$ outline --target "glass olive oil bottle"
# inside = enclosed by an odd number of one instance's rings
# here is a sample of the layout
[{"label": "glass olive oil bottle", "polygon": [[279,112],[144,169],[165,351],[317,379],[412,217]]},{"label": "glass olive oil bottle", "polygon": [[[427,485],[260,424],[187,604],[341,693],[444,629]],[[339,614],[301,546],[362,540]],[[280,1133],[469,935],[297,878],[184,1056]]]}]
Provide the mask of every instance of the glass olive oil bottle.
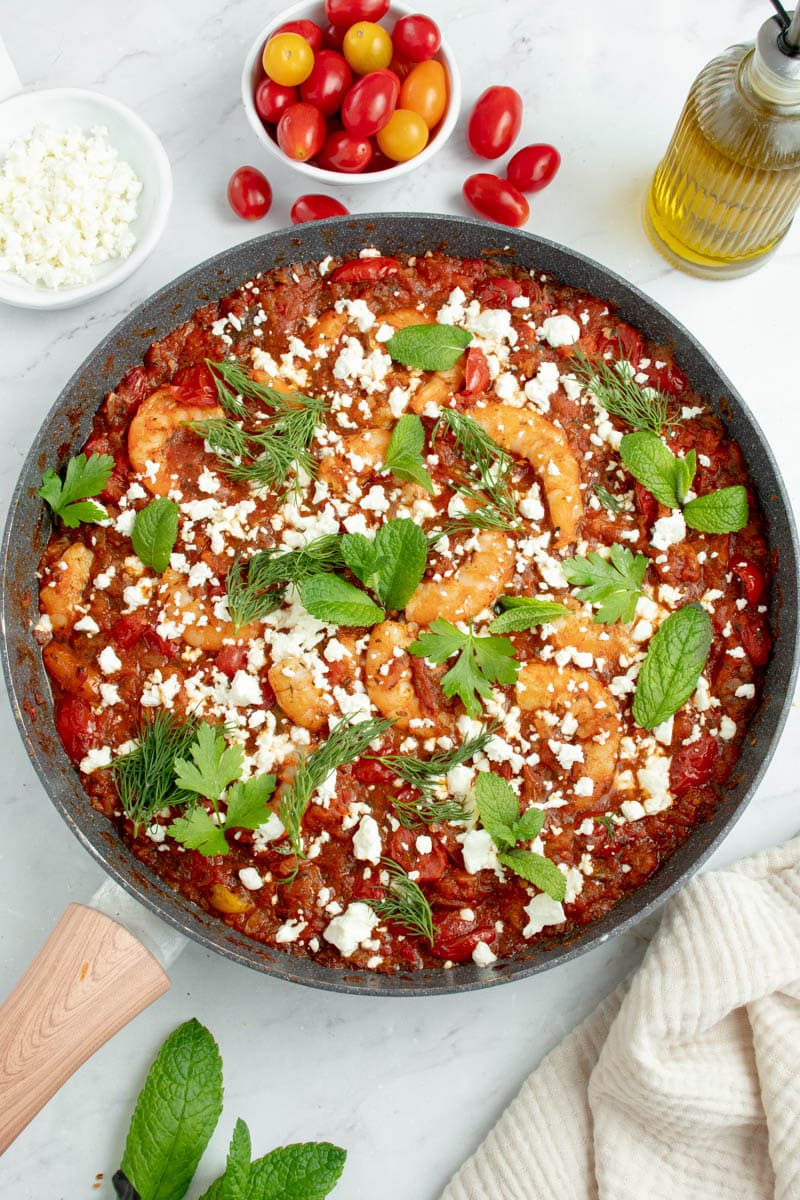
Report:
[{"label": "glass olive oil bottle", "polygon": [[784,237],[800,204],[800,6],[791,18],[776,4],[779,14],[763,24],[755,44],[734,45],[709,63],[695,80],[670,143],[652,181],[645,207],[645,227],[656,248],[674,265],[705,278],[730,278],[748,273],[762,264]]}]

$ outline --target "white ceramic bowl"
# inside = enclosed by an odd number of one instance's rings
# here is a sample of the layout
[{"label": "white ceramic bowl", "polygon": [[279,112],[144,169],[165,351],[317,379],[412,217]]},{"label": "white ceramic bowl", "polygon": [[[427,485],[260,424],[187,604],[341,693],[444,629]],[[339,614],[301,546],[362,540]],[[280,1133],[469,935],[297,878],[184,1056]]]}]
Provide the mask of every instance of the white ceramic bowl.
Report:
[{"label": "white ceramic bowl", "polygon": [[[256,136],[269,155],[308,179],[332,186],[366,185],[393,180],[407,174],[431,159],[445,143],[455,127],[461,104],[461,88],[460,77],[453,53],[444,38],[435,57],[444,65],[447,74],[449,90],[448,107],[442,120],[425,149],[416,157],[383,170],[352,174],[326,170],[312,164],[297,162],[286,156],[267,131],[256,110],[254,102],[255,87],[264,74],[261,61],[264,44],[274,31],[288,21],[302,18],[311,19],[324,28],[328,24],[324,3],[302,0],[277,15],[259,31],[247,54],[242,74],[242,100],[248,120]],[[396,18],[426,10],[424,4],[412,7],[392,1],[387,18]],[[387,28],[391,28],[391,21],[387,21]]]},{"label": "white ceramic bowl", "polygon": [[130,276],[149,256],[163,233],[172,200],[172,176],[168,158],[160,141],[146,123],[129,108],[110,97],[83,89],[61,88],[20,93],[0,103],[0,161],[13,140],[28,136],[36,125],[45,123],[57,128],[78,126],[86,131],[98,125],[108,128],[109,139],[123,160],[129,164],[143,185],[138,201],[138,214],[132,225],[137,244],[125,260],[112,260],[96,267],[93,280],[85,285],[55,289],[30,284],[14,273],[0,271],[0,302],[20,307],[43,309],[60,309],[84,302],[109,290]]}]

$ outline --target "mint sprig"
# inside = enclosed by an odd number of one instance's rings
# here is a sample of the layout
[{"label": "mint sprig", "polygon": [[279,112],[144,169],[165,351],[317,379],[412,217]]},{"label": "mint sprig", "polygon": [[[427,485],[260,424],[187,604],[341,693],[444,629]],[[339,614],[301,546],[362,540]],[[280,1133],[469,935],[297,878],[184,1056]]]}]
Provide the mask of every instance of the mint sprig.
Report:
[{"label": "mint sprig", "polygon": [[629,549],[615,543],[610,549],[610,560],[603,559],[597,552],[591,552],[585,557],[576,556],[563,562],[562,569],[568,581],[578,588],[577,596],[581,599],[598,607],[594,621],[610,624],[620,621],[626,623],[633,620],[637,602],[642,593],[642,583],[649,560],[644,554],[633,555]]},{"label": "mint sprig", "polygon": [[44,472],[38,494],[50,507],[54,515],[59,518],[67,528],[75,528],[81,523],[94,523],[106,519],[108,515],[104,507],[89,498],[100,494],[104,489],[114,468],[114,458],[105,454],[93,454],[88,458],[82,453],[69,460],[63,481],[52,468]]},{"label": "mint sprig", "polygon": [[743,528],[747,523],[749,514],[746,488],[736,485],[699,496],[687,503],[684,508],[684,518],[687,525],[698,531],[712,533],[724,533],[735,532]]},{"label": "mint sprig", "polygon": [[420,485],[432,495],[435,491],[432,479],[424,464],[422,452],[425,442],[425,431],[420,417],[415,414],[406,414],[400,417],[393,431],[386,451],[385,465],[393,475],[402,480]]},{"label": "mint sprig", "polygon": [[532,597],[516,596],[502,596],[498,602],[504,611],[491,622],[489,629],[491,633],[500,634],[524,631],[569,615],[570,611],[567,607],[557,602],[545,601]]},{"label": "mint sprig", "polygon": [[144,564],[160,574],[169,566],[170,557],[177,538],[179,518],[179,506],[174,500],[164,497],[159,497],[137,512],[131,536],[134,551]]},{"label": "mint sprig", "polygon": [[301,582],[298,589],[302,604],[311,615],[326,623],[351,627],[369,627],[381,622],[385,616],[384,610],[378,606],[361,590],[335,574],[317,574]]},{"label": "mint sprig", "polygon": [[514,644],[506,637],[475,635],[471,630],[464,632],[450,622],[443,619],[436,619],[431,623],[429,632],[422,633],[409,648],[409,654],[430,659],[434,664],[441,664],[457,653],[456,663],[442,678],[441,686],[445,696],[459,696],[468,714],[476,718],[482,711],[481,697],[489,697],[492,693],[491,683],[506,685],[515,683],[520,664],[514,656]]},{"label": "mint sprig", "polygon": [[424,533],[412,519],[395,518],[380,526],[373,541],[360,534],[345,534],[342,539],[342,555],[347,566],[365,585],[375,592],[383,605],[390,610],[403,609],[416,590],[424,574],[427,561],[428,544]]},{"label": "mint sprig", "polygon": [[687,501],[687,497],[696,472],[696,452],[690,449],[683,458],[675,456],[654,433],[644,431],[623,436],[620,445],[620,455],[624,465],[635,479],[663,504],[673,509],[682,508],[686,525],[701,532],[722,533],[736,532],[744,527],[748,520],[748,504],[745,487],[737,486],[717,490]]},{"label": "mint sprig", "polygon": [[709,654],[713,633],[712,621],[700,604],[688,604],[672,613],[660,626],[650,643],[639,673],[632,709],[634,719],[641,727],[650,730],[663,723],[687,701],[694,691]]},{"label": "mint sprig", "polygon": [[519,800],[509,783],[494,773],[485,771],[478,774],[475,786],[475,799],[481,823],[497,846],[499,861],[527,881],[538,887],[556,901],[564,900],[566,888],[566,878],[551,861],[539,853],[519,848],[517,843],[531,841],[537,837],[543,828],[545,817],[544,811],[533,806],[522,812]]},{"label": "mint sprig", "polygon": [[462,356],[466,347],[472,340],[472,334],[457,326],[434,324],[420,324],[399,329],[384,345],[392,359],[412,368],[431,371],[450,370]]}]

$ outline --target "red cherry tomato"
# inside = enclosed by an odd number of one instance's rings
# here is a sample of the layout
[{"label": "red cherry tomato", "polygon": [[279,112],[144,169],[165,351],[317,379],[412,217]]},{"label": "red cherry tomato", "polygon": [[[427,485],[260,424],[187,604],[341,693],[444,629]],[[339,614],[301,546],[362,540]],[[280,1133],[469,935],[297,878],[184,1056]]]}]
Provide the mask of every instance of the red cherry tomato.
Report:
[{"label": "red cherry tomato", "polygon": [[654,496],[637,481],[634,486],[635,500],[638,508],[645,521],[646,527],[649,529],[658,516],[659,507],[658,502]]},{"label": "red cherry tomato", "polygon": [[349,210],[336,199],[322,194],[309,194],[299,197],[291,208],[290,215],[293,224],[300,224],[348,214]]},{"label": "red cherry tomato", "polygon": [[234,212],[243,219],[254,220],[262,218],[269,211],[272,200],[272,191],[270,185],[264,175],[254,167],[244,166],[234,172],[229,181],[227,192],[229,202]]},{"label": "red cherry tomato", "polygon": [[344,97],[352,82],[352,72],[344,57],[338,51],[323,49],[316,55],[314,67],[310,76],[300,87],[300,96],[302,101],[314,105],[325,116],[331,116],[338,111]]},{"label": "red cherry tomato", "polygon": [[383,69],[371,72],[359,79],[348,91],[342,104],[341,115],[346,131],[358,137],[370,137],[387,125],[396,107],[400,90],[400,81],[389,69]]},{"label": "red cherry tomato", "polygon": [[285,110],[298,101],[298,95],[297,88],[278,84],[269,78],[265,78],[260,81],[255,90],[254,97],[254,103],[257,111],[262,120],[271,124],[276,124]]},{"label": "red cherry tomato", "polygon": [[288,157],[294,160],[303,162],[315,157],[323,146],[326,134],[326,125],[324,115],[312,104],[300,102],[285,111],[277,125],[277,138],[279,146]]},{"label": "red cherry tomato", "polygon": [[682,370],[674,364],[658,367],[651,365],[648,369],[648,374],[651,385],[667,395],[677,397],[683,395],[689,388],[688,379]]},{"label": "red cherry tomato", "polygon": [[743,646],[748,657],[755,666],[764,666],[769,658],[772,647],[772,639],[764,621],[759,614],[755,614],[741,627],[741,635]]},{"label": "red cherry tomato", "polygon": [[398,76],[401,81],[405,80],[414,68],[416,64],[395,53],[389,65],[389,69]]},{"label": "red cherry tomato", "polygon": [[218,670],[229,678],[233,678],[237,672],[245,667],[248,656],[248,648],[243,645],[225,645],[216,653],[215,665]]},{"label": "red cherry tomato", "polygon": [[475,154],[488,159],[493,159],[505,154],[519,133],[522,117],[522,100],[516,90],[508,86],[492,86],[484,91],[474,106],[468,122],[467,135],[468,144]]},{"label": "red cherry tomato", "polygon": [[357,22],[364,21],[377,22],[385,15],[389,7],[389,0],[326,0],[325,7],[327,18],[332,25],[346,28]]},{"label": "red cherry tomato", "polygon": [[438,842],[432,840],[431,851],[420,852],[416,846],[417,834],[413,830],[402,828],[395,831],[391,836],[389,846],[389,856],[406,871],[416,871],[418,882],[425,883],[435,882],[443,876],[448,864],[447,854]]},{"label": "red cherry tomato", "polygon": [[315,55],[320,49],[322,45],[323,33],[322,28],[313,21],[306,19],[299,19],[285,23],[275,30],[274,34],[291,32],[299,35],[309,42]]},{"label": "red cherry tomato", "polygon": [[492,944],[497,937],[493,924],[476,927],[475,922],[462,919],[456,911],[447,913],[434,923],[434,943],[431,951],[439,957],[456,962],[467,961],[480,941]]},{"label": "red cherry tomato", "polygon": [[672,758],[669,775],[670,787],[675,796],[681,796],[692,788],[703,786],[711,778],[717,755],[717,744],[714,738],[707,734],[702,734],[698,740],[678,749]]},{"label": "red cherry tomato", "polygon": [[511,312],[512,306],[511,301],[523,294],[522,286],[518,281],[505,277],[491,277],[478,283],[475,293],[477,299],[483,308],[504,309]]},{"label": "red cherry tomato", "polygon": [[479,173],[469,176],[463,186],[463,193],[469,204],[478,214],[498,223],[518,228],[527,221],[530,212],[528,203],[524,196],[509,182],[487,173]]},{"label": "red cherry tomato", "polygon": [[138,643],[144,632],[147,622],[146,616],[134,613],[119,617],[115,622],[110,631],[110,638],[118,648],[125,650],[130,649]]},{"label": "red cherry tomato", "polygon": [[388,277],[397,273],[401,266],[397,259],[386,256],[379,256],[370,258],[349,260],[343,263],[332,272],[328,278],[331,283],[368,282]]},{"label": "red cherry tomato", "polygon": [[368,138],[358,138],[343,130],[338,130],[329,134],[316,160],[318,166],[327,170],[345,173],[357,173],[363,171],[370,162],[373,155],[373,146]]},{"label": "red cherry tomato", "polygon": [[206,406],[212,407],[218,404],[218,395],[213,375],[208,367],[203,363],[180,369],[173,377],[171,386],[174,393],[181,402],[189,405]]},{"label": "red cherry tomato", "polygon": [[441,45],[441,35],[438,26],[429,17],[419,14],[401,17],[395,25],[392,34],[392,41],[398,54],[415,63],[426,61],[435,55]]},{"label": "red cherry tomato", "polygon": [[344,37],[347,31],[347,26],[339,26],[328,23],[323,32],[323,47],[341,52],[343,45]]},{"label": "red cherry tomato", "polygon": [[747,559],[741,559],[731,563],[731,569],[737,576],[743,584],[746,599],[749,605],[756,606],[765,592],[766,582],[763,574],[759,567]]},{"label": "red cherry tomato", "polygon": [[76,762],[83,758],[91,747],[96,735],[96,720],[90,704],[74,696],[67,696],[57,703],[55,721],[57,731],[68,756]]},{"label": "red cherry tomato", "polygon": [[459,396],[470,397],[482,394],[487,389],[490,379],[488,362],[483,351],[476,347],[470,347],[467,351],[465,363],[465,381]]},{"label": "red cherry tomato", "polygon": [[507,179],[522,192],[536,192],[547,186],[553,179],[560,165],[561,157],[558,151],[550,144],[532,144],[521,149],[514,154],[509,163],[506,172]]},{"label": "red cherry tomato", "polygon": [[371,759],[363,758],[356,761],[352,768],[352,773],[358,781],[368,784],[391,784],[395,782],[396,776],[391,770],[382,763]]}]

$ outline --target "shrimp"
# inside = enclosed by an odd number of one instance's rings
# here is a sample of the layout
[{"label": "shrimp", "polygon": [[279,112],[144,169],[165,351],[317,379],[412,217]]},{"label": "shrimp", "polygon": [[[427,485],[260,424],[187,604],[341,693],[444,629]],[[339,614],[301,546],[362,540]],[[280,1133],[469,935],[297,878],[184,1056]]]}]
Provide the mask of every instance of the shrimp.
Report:
[{"label": "shrimp", "polygon": [[329,696],[314,682],[312,673],[300,658],[290,656],[269,668],[268,677],[280,708],[293,723],[315,732],[319,731],[326,723],[333,710],[333,705]]},{"label": "shrimp", "polygon": [[592,806],[613,781],[621,739],[621,723],[617,704],[606,686],[586,671],[573,668],[559,668],[552,663],[528,662],[521,666],[516,685],[518,705],[522,710],[532,712],[537,729],[542,738],[558,740],[558,730],[553,723],[553,717],[560,712],[564,718],[571,716],[578,726],[574,731],[581,739],[583,760],[571,768],[576,774],[589,777],[595,784],[594,795],[584,800],[577,796],[575,802],[579,807]]},{"label": "shrimp", "polygon": [[99,670],[81,658],[69,647],[60,642],[52,641],[43,648],[43,662],[50,677],[66,692],[88,701],[97,700],[101,678]]},{"label": "shrimp", "polygon": [[330,347],[334,345],[344,330],[348,320],[346,312],[337,312],[333,309],[328,309],[319,316],[304,338],[307,345],[310,349],[317,351],[317,357],[327,357],[319,352],[326,346],[329,354]]},{"label": "shrimp", "polygon": [[596,660],[601,660],[616,673],[620,665],[620,657],[625,656],[631,657],[639,647],[633,641],[627,628],[619,624],[611,626],[595,623],[590,615],[576,614],[552,622],[548,643],[558,649],[576,648],[580,651],[590,653]]},{"label": "shrimp", "polygon": [[79,541],[68,546],[58,561],[51,566],[48,579],[40,590],[39,605],[41,613],[49,617],[53,630],[72,628],[78,616],[77,610],[90,577],[94,558],[94,552]]},{"label": "shrimp", "polygon": [[388,621],[378,625],[372,630],[366,652],[364,673],[366,690],[371,702],[383,716],[395,721],[395,728],[401,731],[410,731],[422,738],[443,734],[449,729],[448,714],[440,713],[433,715],[424,708],[416,692],[408,647],[416,640],[417,626]]},{"label": "shrimp", "polygon": [[428,625],[439,616],[451,621],[469,620],[493,604],[504,591],[514,572],[515,554],[513,543],[502,531],[484,530],[473,535],[476,547],[467,559],[459,562],[453,577],[439,581],[429,580],[421,583],[407,604],[405,612],[408,619],[423,625]]},{"label": "shrimp", "polygon": [[464,367],[459,363],[451,369],[434,373],[412,396],[409,403],[410,410],[419,415],[431,415],[432,409],[425,412],[429,405],[439,408],[447,406],[452,398],[462,387],[464,380]]},{"label": "shrimp", "polygon": [[342,437],[342,450],[320,460],[317,478],[328,486],[334,494],[340,494],[346,491],[351,480],[355,478],[361,480],[384,465],[391,434],[388,430],[370,428]]},{"label": "shrimp", "polygon": [[471,415],[502,448],[526,458],[540,477],[548,503],[551,519],[556,529],[555,545],[560,548],[573,544],[577,536],[577,526],[584,512],[580,489],[580,472],[578,464],[563,433],[538,413],[501,404],[491,404],[483,408],[473,408]]},{"label": "shrimp", "polygon": [[128,433],[128,453],[135,471],[143,477],[145,485],[153,495],[166,496],[174,484],[176,472],[170,470],[168,466],[170,445],[182,431],[187,422],[224,417],[222,407],[181,403],[172,388],[167,385],[153,393],[142,402],[131,422]]},{"label": "shrimp", "polygon": [[162,574],[159,594],[165,594],[162,619],[174,622],[180,626],[180,637],[186,644],[216,653],[226,643],[234,640],[247,641],[257,636],[259,626],[255,622],[236,630],[229,618],[219,614],[220,598],[209,597],[204,592],[196,592],[191,589],[186,578],[170,568]]}]

